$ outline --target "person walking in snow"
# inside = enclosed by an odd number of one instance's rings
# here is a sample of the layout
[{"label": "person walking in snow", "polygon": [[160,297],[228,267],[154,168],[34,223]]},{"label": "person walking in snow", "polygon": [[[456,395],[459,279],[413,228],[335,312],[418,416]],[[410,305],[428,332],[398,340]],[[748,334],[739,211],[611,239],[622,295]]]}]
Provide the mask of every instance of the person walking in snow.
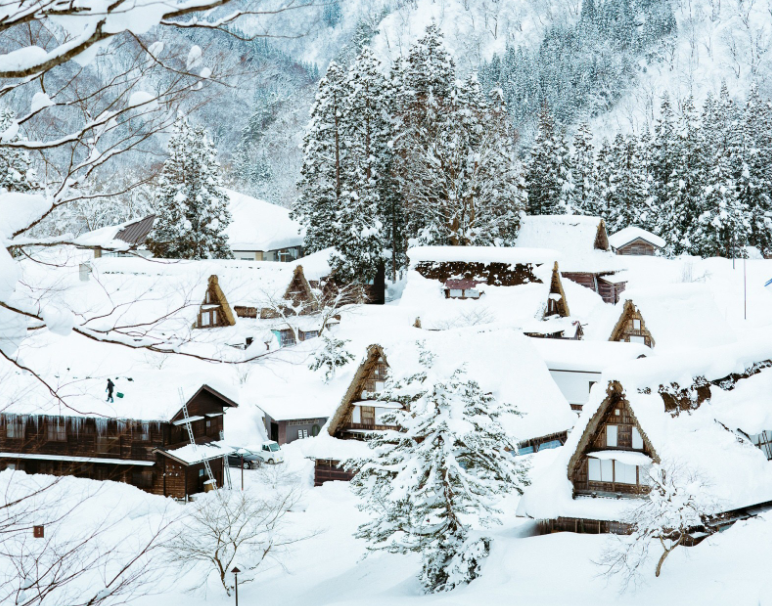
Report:
[{"label": "person walking in snow", "polygon": [[107,397],[106,401],[109,402],[113,403],[114,402],[113,393],[114,388],[114,384],[112,380],[108,378],[106,391],[107,393]]}]

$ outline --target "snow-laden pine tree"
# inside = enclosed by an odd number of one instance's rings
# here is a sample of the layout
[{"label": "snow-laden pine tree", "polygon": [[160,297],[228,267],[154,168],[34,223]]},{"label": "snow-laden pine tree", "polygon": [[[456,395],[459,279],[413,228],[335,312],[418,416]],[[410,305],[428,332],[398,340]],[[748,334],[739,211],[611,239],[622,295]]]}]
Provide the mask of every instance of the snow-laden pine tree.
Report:
[{"label": "snow-laden pine tree", "polygon": [[573,187],[569,154],[563,131],[556,123],[546,103],[544,103],[540,112],[537,132],[525,174],[525,179],[528,196],[528,213],[535,215],[566,214],[573,199]]},{"label": "snow-laden pine tree", "polygon": [[[702,212],[705,177],[706,168],[700,126],[692,98],[685,100],[667,155],[672,163],[669,174],[662,172],[664,179],[658,212],[658,232],[666,242],[666,251],[673,255],[696,253],[699,218]],[[664,145],[664,141],[657,142]]]},{"label": "snow-laden pine tree", "polygon": [[341,193],[340,205],[335,213],[333,240],[327,244],[336,247],[331,262],[337,276],[344,281],[366,283],[374,277],[383,261],[383,226],[380,216],[382,196],[391,189],[389,170],[391,159],[390,139],[391,135],[388,110],[386,81],[380,70],[380,63],[365,46],[349,71],[346,83],[346,113],[340,117],[340,129],[343,146],[343,155],[340,169]]},{"label": "snow-laden pine tree", "polygon": [[740,203],[748,209],[751,219],[749,239],[748,243],[756,248],[765,256],[772,254],[772,171],[771,167],[772,159],[772,110],[761,99],[755,84],[749,93],[742,121],[742,156],[743,160],[738,178],[738,182]]},{"label": "snow-laden pine tree", "polygon": [[32,166],[29,154],[26,150],[10,146],[9,144],[17,142],[21,139],[18,133],[18,128],[13,111],[7,108],[0,107],[0,189],[9,192],[29,192],[40,188],[36,173]]},{"label": "snow-laden pine tree", "polygon": [[335,245],[335,223],[337,214],[343,205],[343,166],[345,159],[344,129],[342,122],[347,115],[350,98],[346,71],[334,61],[329,66],[325,77],[320,81],[304,141],[304,160],[298,187],[299,194],[292,211],[292,217],[306,228],[304,248],[310,253]]},{"label": "snow-laden pine tree", "polygon": [[490,541],[473,530],[496,521],[498,498],[513,490],[520,492],[527,483],[524,466],[504,448],[514,449],[515,443],[499,422],[502,416],[518,413],[513,406],[499,401],[459,368],[449,376],[433,366],[433,355],[422,348],[419,369],[414,375],[400,381],[389,381],[378,397],[380,401],[401,403],[406,409],[393,411],[385,422],[399,429],[377,433],[369,440],[370,457],[348,463],[359,471],[352,481],[353,489],[361,499],[360,509],[371,513],[372,519],[359,527],[356,536],[368,541],[368,551],[384,550],[393,553],[420,553],[422,558],[421,582],[428,592],[442,592],[467,583],[479,576],[482,562],[488,553]]},{"label": "snow-laden pine tree", "polygon": [[732,175],[730,159],[727,155],[719,155],[714,157],[706,172],[706,181],[703,194],[703,211],[700,217],[695,252],[703,256],[744,257],[744,247],[748,242],[751,223],[751,217],[744,204],[740,201],[735,183]]},{"label": "snow-laden pine tree", "polygon": [[216,156],[216,149],[203,127],[192,126],[184,115],[180,114],[173,126],[173,131],[168,144],[169,157],[165,162],[160,181],[155,194],[155,204],[158,216],[149,246],[154,255],[159,257],[188,259],[233,258],[225,231],[231,221],[228,196],[223,186],[220,166]]},{"label": "snow-laden pine tree", "polygon": [[572,170],[573,194],[573,209],[575,213],[590,216],[599,216],[601,212],[601,207],[599,187],[599,176],[594,147],[592,141],[592,134],[589,124],[584,121],[578,128],[575,134],[573,144],[573,156],[571,166]]},{"label": "snow-laden pine tree", "polygon": [[404,208],[408,238],[414,238],[426,229],[433,228],[431,207],[441,198],[442,169],[435,160],[434,148],[443,128],[447,127],[447,116],[451,107],[456,75],[454,62],[443,46],[443,35],[438,27],[433,24],[426,28],[425,34],[411,48],[405,61],[397,61],[392,72],[394,131],[393,148],[394,154],[393,173],[396,187]]},{"label": "snow-laden pine tree", "polygon": [[637,139],[634,135],[624,136],[618,133],[610,150],[611,164],[608,170],[614,173],[607,176],[614,185],[607,192],[608,197],[605,201],[605,217],[610,234],[630,226],[646,227],[649,219],[648,194],[648,180],[643,161],[639,154],[640,150]]}]

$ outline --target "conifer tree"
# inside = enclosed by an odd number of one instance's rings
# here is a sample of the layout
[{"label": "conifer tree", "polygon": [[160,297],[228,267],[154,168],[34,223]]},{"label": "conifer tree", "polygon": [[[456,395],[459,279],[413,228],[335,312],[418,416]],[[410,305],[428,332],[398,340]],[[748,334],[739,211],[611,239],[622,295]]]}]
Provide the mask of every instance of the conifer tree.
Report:
[{"label": "conifer tree", "polygon": [[372,456],[352,463],[359,471],[351,483],[354,490],[363,500],[359,508],[372,514],[374,518],[359,527],[356,536],[368,541],[370,551],[384,550],[394,553],[420,553],[422,558],[422,569],[419,577],[427,592],[445,592],[479,577],[481,562],[489,553],[490,539],[473,537],[470,533],[471,524],[490,524],[499,512],[494,505],[494,498],[514,490],[521,492],[527,482],[522,464],[504,450],[515,445],[500,423],[501,415],[518,414],[512,405],[499,402],[460,368],[448,376],[433,368],[433,355],[423,349],[420,356],[420,371],[401,381],[389,381],[378,400],[402,403],[406,410],[393,411],[384,421],[399,429],[378,433],[368,443]]},{"label": "conifer tree", "polygon": [[539,215],[563,214],[567,211],[566,204],[567,186],[570,187],[570,167],[567,148],[562,131],[558,126],[545,103],[542,107],[539,117],[538,131],[532,149],[525,175],[526,186],[528,195],[528,208],[530,214]]},{"label": "conifer tree", "polygon": [[165,162],[160,182],[155,194],[155,205],[158,210],[158,217],[149,247],[155,256],[170,258],[192,259],[233,258],[224,232],[231,221],[228,196],[223,186],[220,166],[216,158],[216,149],[203,128],[191,126],[186,118],[180,114],[173,126],[173,132],[168,145],[169,157]]},{"label": "conifer tree", "polygon": [[574,202],[573,207],[575,213],[590,216],[599,216],[601,212],[601,204],[599,198],[599,177],[594,148],[592,142],[592,134],[589,124],[585,122],[578,127],[574,137],[572,167],[572,181],[574,186],[573,197]]},{"label": "conifer tree", "polygon": [[390,163],[390,126],[387,113],[386,82],[379,69],[379,63],[368,47],[364,47],[349,72],[346,83],[348,98],[344,101],[348,113],[340,118],[340,128],[344,151],[340,169],[341,202],[336,212],[334,224],[335,232],[331,243],[337,249],[331,261],[337,275],[347,282],[366,282],[373,279],[383,259],[383,226],[380,217],[382,195],[390,189],[388,170]]},{"label": "conifer tree", "polygon": [[668,161],[672,162],[671,171],[668,175],[660,164],[659,168],[663,176],[661,206],[658,218],[658,231],[667,243],[666,249],[669,254],[696,253],[698,220],[702,213],[702,197],[705,180],[705,165],[701,140],[701,133],[693,102],[690,97],[685,103],[677,124],[675,136],[670,141],[670,148],[667,152]]},{"label": "conifer tree", "polygon": [[772,254],[772,175],[770,165],[772,161],[772,142],[770,132],[772,128],[772,115],[767,104],[763,104],[755,84],[750,90],[742,121],[742,156],[743,160],[739,177],[739,199],[741,204],[748,209],[751,219],[748,243],[757,248],[765,256]]},{"label": "conifer tree", "polygon": [[4,141],[0,141],[0,189],[9,192],[28,192],[40,189],[35,170],[32,168],[32,164],[27,151],[6,145],[2,143],[15,143],[21,139],[18,132],[10,132],[18,129],[13,111],[7,108],[0,107],[0,137]]},{"label": "conifer tree", "polygon": [[612,164],[614,189],[606,203],[606,221],[610,232],[614,233],[629,226],[635,226],[644,227],[648,220],[648,207],[647,203],[648,191],[647,177],[639,153],[638,139],[633,135],[626,137],[618,133],[615,139],[611,151],[613,157]]},{"label": "conifer tree", "polygon": [[310,253],[335,245],[335,225],[338,211],[343,207],[343,166],[346,152],[343,119],[348,115],[349,91],[346,71],[334,61],[329,67],[324,78],[320,81],[314,105],[311,111],[311,118],[304,141],[304,161],[298,186],[299,196],[290,215],[306,228],[304,247]]}]

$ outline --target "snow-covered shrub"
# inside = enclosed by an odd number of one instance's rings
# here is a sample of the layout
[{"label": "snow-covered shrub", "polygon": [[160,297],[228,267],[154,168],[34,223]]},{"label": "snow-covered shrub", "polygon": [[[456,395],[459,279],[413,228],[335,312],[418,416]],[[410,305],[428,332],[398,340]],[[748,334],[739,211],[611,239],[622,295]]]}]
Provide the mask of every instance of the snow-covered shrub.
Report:
[{"label": "snow-covered shrub", "polygon": [[333,337],[327,337],[326,335],[321,337],[323,341],[322,347],[315,353],[314,358],[309,367],[314,372],[324,368],[325,382],[329,382],[335,375],[337,369],[346,365],[354,359],[354,355],[349,352],[346,348],[346,344],[349,340],[340,340]]},{"label": "snow-covered shrub", "polygon": [[695,534],[702,536],[716,532],[715,528],[708,525],[708,514],[718,509],[716,501],[711,495],[710,486],[705,479],[676,463],[671,462],[661,465],[653,465],[649,471],[650,494],[621,521],[630,526],[630,534],[626,536],[615,536],[598,563],[603,567],[603,574],[610,577],[619,577],[623,587],[640,584],[643,580],[644,568],[649,559],[649,554],[652,544],[661,546],[662,550],[654,571],[655,576],[659,577],[666,558],[680,545],[692,540]]}]

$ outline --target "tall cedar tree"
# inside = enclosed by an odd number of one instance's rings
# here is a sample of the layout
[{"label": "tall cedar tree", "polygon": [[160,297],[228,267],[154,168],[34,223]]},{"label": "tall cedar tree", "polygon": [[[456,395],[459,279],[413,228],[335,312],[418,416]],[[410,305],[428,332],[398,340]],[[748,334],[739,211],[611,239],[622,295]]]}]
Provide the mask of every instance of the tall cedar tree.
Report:
[{"label": "tall cedar tree", "polygon": [[573,144],[572,179],[574,187],[573,198],[574,213],[590,216],[599,216],[601,209],[599,175],[592,140],[593,136],[589,125],[585,122],[580,125],[575,134]]},{"label": "tall cedar tree", "polygon": [[570,211],[569,205],[574,205],[566,198],[573,195],[573,188],[569,154],[563,132],[556,123],[546,103],[542,107],[539,117],[538,131],[532,149],[525,176],[528,199],[528,210],[530,214],[540,215],[564,214]]},{"label": "tall cedar tree", "polygon": [[359,471],[352,481],[353,490],[363,499],[359,508],[372,514],[372,519],[359,527],[356,536],[368,541],[370,551],[385,550],[392,553],[420,553],[422,558],[422,569],[419,577],[427,592],[444,592],[469,582],[480,575],[481,562],[489,553],[490,539],[473,535],[471,527],[496,522],[496,499],[513,490],[520,492],[528,484],[522,464],[504,449],[515,449],[515,443],[499,422],[503,415],[519,414],[513,406],[499,402],[459,368],[449,376],[433,368],[433,356],[421,347],[419,372],[403,380],[387,382],[386,389],[377,396],[381,402],[400,402],[406,409],[391,412],[384,421],[398,429],[377,433],[368,443],[372,455],[350,464]]},{"label": "tall cedar tree", "polygon": [[304,142],[304,161],[301,171],[301,179],[298,185],[299,196],[292,210],[292,216],[306,228],[304,247],[310,254],[332,246],[336,243],[335,223],[337,212],[343,207],[343,193],[344,131],[342,121],[346,115],[349,98],[346,71],[334,61],[320,82]]},{"label": "tall cedar tree", "polygon": [[233,258],[225,231],[231,221],[228,196],[223,186],[220,166],[216,158],[216,148],[202,127],[193,127],[184,116],[180,115],[175,122],[169,144],[169,157],[165,162],[160,182],[155,194],[155,204],[158,211],[158,218],[149,246],[154,255],[159,257],[188,259]]},{"label": "tall cedar tree", "polygon": [[345,113],[340,118],[342,139],[344,143],[340,170],[341,178],[341,204],[336,210],[334,223],[335,235],[332,243],[336,249],[331,261],[337,276],[347,282],[367,282],[373,280],[382,261],[383,244],[380,215],[382,194],[388,190],[387,173],[390,163],[390,125],[386,111],[386,81],[379,71],[380,63],[372,54],[369,48],[365,47],[349,71],[346,83]]}]

